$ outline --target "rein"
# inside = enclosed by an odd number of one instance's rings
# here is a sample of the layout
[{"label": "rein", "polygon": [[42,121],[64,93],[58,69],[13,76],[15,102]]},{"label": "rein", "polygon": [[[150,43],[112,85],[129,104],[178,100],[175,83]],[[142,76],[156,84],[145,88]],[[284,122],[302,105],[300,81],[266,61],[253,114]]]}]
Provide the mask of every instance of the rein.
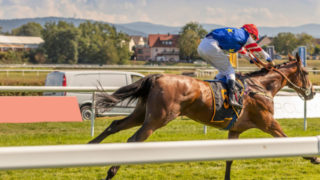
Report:
[{"label": "rein", "polygon": [[[282,72],[278,69],[272,66],[265,65],[267,64],[263,62],[252,53],[250,54],[255,58],[253,58],[250,56],[249,56],[256,66],[257,65],[260,69],[261,67],[261,66],[270,71],[274,71],[278,73],[283,76],[292,87],[301,91],[304,92],[305,97],[306,96],[308,96],[312,93],[311,88],[312,87],[308,88],[300,87],[294,83]],[[303,86],[307,85],[306,84],[305,80],[306,79],[302,78]],[[298,65],[299,75],[302,75],[301,69],[300,69]],[[303,99],[304,98],[300,96],[300,98],[301,98]]]}]

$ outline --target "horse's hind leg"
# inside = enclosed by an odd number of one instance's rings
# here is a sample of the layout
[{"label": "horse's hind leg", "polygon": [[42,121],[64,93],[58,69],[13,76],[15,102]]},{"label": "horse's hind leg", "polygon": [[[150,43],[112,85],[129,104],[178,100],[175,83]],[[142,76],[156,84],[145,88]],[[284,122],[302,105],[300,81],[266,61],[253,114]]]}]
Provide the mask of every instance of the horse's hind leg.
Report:
[{"label": "horse's hind leg", "polygon": [[[128,142],[140,142],[146,140],[155,130],[156,129],[147,124],[144,124],[135,134],[128,139]],[[107,175],[106,180],[111,180],[116,174],[120,167],[121,166],[112,166],[108,171]]]},{"label": "horse's hind leg", "polygon": [[126,117],[120,120],[116,120],[111,123],[104,131],[95,138],[89,142],[89,144],[98,143],[99,143],[105,139],[106,137],[110,135],[118,132],[122,130],[128,129],[142,124],[144,120],[145,116],[146,109],[144,103],[138,102],[138,103],[133,113]]},{"label": "horse's hind leg", "polygon": [[[156,130],[164,126],[169,122],[177,117],[180,113],[180,105],[176,103],[173,103],[169,105],[165,105],[168,103],[162,102],[161,104],[161,99],[159,100],[158,101],[156,97],[156,100],[148,103],[149,104],[147,109],[145,120],[141,128],[136,131],[135,134],[128,139],[128,142],[140,142],[144,141]],[[105,180],[109,180],[113,178],[116,174],[120,166],[113,166],[108,170],[108,174]]]}]

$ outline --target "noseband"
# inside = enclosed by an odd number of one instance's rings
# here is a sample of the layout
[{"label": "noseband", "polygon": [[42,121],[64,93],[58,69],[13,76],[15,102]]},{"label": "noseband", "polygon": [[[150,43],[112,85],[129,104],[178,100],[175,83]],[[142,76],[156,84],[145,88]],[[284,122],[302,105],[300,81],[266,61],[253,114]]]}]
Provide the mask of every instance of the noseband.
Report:
[{"label": "noseband", "polygon": [[[278,73],[284,77],[287,81],[294,89],[302,91],[305,94],[301,95],[299,92],[298,94],[301,99],[305,99],[304,98],[309,96],[312,92],[312,91],[311,87],[307,88],[304,88],[304,85],[305,87],[307,83],[304,77],[301,69],[298,64],[297,65],[297,66],[299,73],[300,78],[301,76],[303,87],[300,87],[294,83],[282,72],[278,69],[272,66],[268,66],[264,63],[252,53],[252,54],[255,59],[254,59],[250,56],[249,56],[255,64],[256,64],[259,68],[261,64],[265,69],[266,69],[270,71],[274,71]],[[300,63],[297,61],[296,61],[296,63]]]}]

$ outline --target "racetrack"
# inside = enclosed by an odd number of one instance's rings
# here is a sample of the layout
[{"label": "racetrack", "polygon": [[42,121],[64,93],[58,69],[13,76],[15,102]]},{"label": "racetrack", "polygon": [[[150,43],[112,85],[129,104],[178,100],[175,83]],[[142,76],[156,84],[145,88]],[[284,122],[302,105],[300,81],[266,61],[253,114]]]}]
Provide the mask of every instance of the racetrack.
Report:
[{"label": "racetrack", "polygon": [[[45,123],[23,124],[0,124],[0,146],[40,145],[63,144],[82,144],[86,143],[91,139],[90,134],[90,122],[79,123]],[[223,179],[224,174],[225,162],[221,161],[208,161],[206,162],[168,163],[156,164],[132,165],[122,166],[114,179],[162,179]],[[232,175],[232,179],[320,179],[320,166],[314,165],[298,157],[292,158],[263,159],[249,160],[243,160],[235,161],[233,166]],[[23,170],[0,171],[0,179],[63,179],[100,179],[105,178],[107,167],[81,167],[77,168],[65,168],[45,169]],[[179,118],[167,126],[155,132],[149,139],[149,141],[165,141],[188,140],[213,139],[226,139],[227,135],[227,131],[222,131],[212,128],[208,128],[208,132],[205,136],[202,131],[203,125],[187,119],[182,120]],[[319,135],[320,119],[308,119],[308,131],[303,131],[303,119],[289,119],[285,120],[279,120],[287,136],[312,136]],[[118,133],[107,138],[103,143],[114,142],[124,142],[133,134],[136,129],[132,129]],[[101,132],[112,120],[118,118],[101,118],[96,120],[96,133]],[[240,137],[243,138],[270,137],[270,136],[258,130],[249,130]]]}]

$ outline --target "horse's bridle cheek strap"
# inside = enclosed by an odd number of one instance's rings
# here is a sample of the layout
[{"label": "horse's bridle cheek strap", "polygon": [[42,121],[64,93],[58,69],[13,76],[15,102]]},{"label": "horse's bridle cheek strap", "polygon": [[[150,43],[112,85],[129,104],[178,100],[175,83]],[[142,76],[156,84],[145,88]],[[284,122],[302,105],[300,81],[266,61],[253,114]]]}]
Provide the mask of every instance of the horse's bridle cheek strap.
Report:
[{"label": "horse's bridle cheek strap", "polygon": [[[277,69],[275,68],[273,68],[269,69],[277,72],[284,77],[287,81],[292,87],[294,89],[302,91],[306,97],[309,96],[312,91],[311,90],[312,87],[306,88],[297,86],[297,85],[290,80],[287,76]],[[301,71],[299,67],[298,71],[299,71],[299,76],[302,76],[302,73],[300,71]],[[306,83],[303,79],[302,81],[303,85],[306,85]],[[300,78],[304,79],[303,77]]]},{"label": "horse's bridle cheek strap", "polygon": [[309,96],[312,92],[312,86],[310,86],[307,88],[302,88],[304,87],[307,86],[308,83],[307,83],[303,73],[300,65],[298,63],[297,66],[298,69],[296,70],[298,71],[300,78],[301,76],[302,82],[302,86],[304,86],[300,88],[303,92],[304,92],[305,96]]}]

